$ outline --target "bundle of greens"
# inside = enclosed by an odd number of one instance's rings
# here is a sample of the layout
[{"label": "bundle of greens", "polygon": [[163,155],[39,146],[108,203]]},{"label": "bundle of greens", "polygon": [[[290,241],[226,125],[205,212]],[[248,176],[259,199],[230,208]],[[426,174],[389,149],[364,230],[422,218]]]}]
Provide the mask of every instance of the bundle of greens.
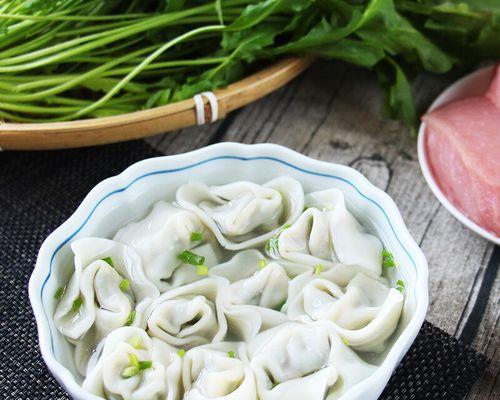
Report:
[{"label": "bundle of greens", "polygon": [[61,121],[115,115],[166,104],[188,98],[199,92],[222,87],[283,56],[310,54],[330,59],[337,59],[376,70],[381,83],[387,90],[386,110],[390,116],[402,119],[409,126],[416,124],[416,113],[411,93],[410,78],[420,71],[443,73],[457,65],[498,57],[500,53],[500,3],[495,0],[241,0],[133,0],[125,2],[118,0],[0,0],[0,118],[10,121],[29,122]]}]

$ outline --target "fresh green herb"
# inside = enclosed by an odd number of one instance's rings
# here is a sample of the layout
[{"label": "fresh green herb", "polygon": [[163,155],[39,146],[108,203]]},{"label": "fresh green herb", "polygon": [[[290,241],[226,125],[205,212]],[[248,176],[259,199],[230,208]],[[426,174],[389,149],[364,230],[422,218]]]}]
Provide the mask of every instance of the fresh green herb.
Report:
[{"label": "fresh green herb", "polygon": [[192,232],[191,234],[191,238],[190,238],[192,242],[198,241],[202,241],[203,240],[203,236],[202,232]]},{"label": "fresh green herb", "polygon": [[126,320],[125,326],[131,326],[134,322],[136,315],[136,310],[132,310],[129,315],[127,321]]},{"label": "fresh green herb", "polygon": [[392,253],[385,249],[382,252],[383,259],[382,263],[383,267],[387,268],[391,268],[396,266]]},{"label": "fresh green herb", "polygon": [[63,287],[59,287],[56,291],[54,295],[54,298],[58,300],[61,299],[64,294],[65,290],[65,288]]},{"label": "fresh green herb", "polygon": [[265,259],[261,259],[259,262],[259,268],[261,269],[265,267],[268,263],[269,262]]},{"label": "fresh green herb", "polygon": [[291,227],[291,224],[286,223],[288,224],[283,225],[274,236],[267,241],[265,245],[265,250],[269,253],[276,252],[278,251],[279,237],[283,231]]},{"label": "fresh green herb", "polygon": [[83,300],[82,297],[79,297],[75,299],[72,304],[72,311],[76,313],[76,311],[77,313],[83,304]]},{"label": "fresh green herb", "polygon": [[205,257],[196,254],[188,250],[186,250],[179,254],[178,254],[177,258],[183,262],[183,263],[188,264],[195,266],[199,266],[204,264],[205,262]]},{"label": "fresh green herb", "polygon": [[350,343],[346,338],[342,337],[341,339],[343,343],[347,346],[350,346]]},{"label": "fresh green herb", "polygon": [[143,347],[142,339],[139,336],[135,335],[137,336],[133,336],[128,342],[130,345],[136,349],[142,349]]},{"label": "fresh green herb", "polygon": [[178,350],[178,354],[181,358],[185,356],[186,352],[184,348],[183,350],[182,348]]},{"label": "fresh green herb", "polygon": [[111,257],[107,257],[103,259],[102,260],[104,261],[112,267],[116,267],[114,265],[114,263]]},{"label": "fresh green herb", "polygon": [[325,269],[324,265],[320,264],[319,264],[315,266],[314,274],[316,275],[320,275],[324,270]]},{"label": "fresh green herb", "polygon": [[404,281],[400,279],[401,280],[397,280],[396,285],[396,289],[400,291],[402,294],[404,291],[405,287],[405,283]]},{"label": "fresh green herb", "polygon": [[123,369],[121,373],[122,378],[127,379],[132,377],[138,374],[140,370],[139,371],[139,367],[131,366]]},{"label": "fresh green herb", "polygon": [[[260,65],[287,55],[309,55],[338,60],[375,70],[386,93],[385,114],[402,119],[411,127],[417,122],[417,113],[412,94],[411,78],[421,71],[444,73],[456,66],[475,65],[483,59],[498,59],[500,55],[500,10],[495,1],[445,0],[341,0],[323,1],[301,0],[217,0],[213,2],[191,2],[179,0],[126,2],[103,0],[82,1],[78,0],[3,0],[0,15],[0,118],[20,122],[48,122],[117,115],[187,99],[198,93],[226,86],[248,74]],[[37,40],[25,41],[28,36]]]},{"label": "fresh green herb", "polygon": [[228,357],[231,358],[235,358],[235,352],[233,351],[228,351]]},{"label": "fresh green herb", "polygon": [[208,271],[209,271],[208,267],[205,265],[200,265],[196,266],[196,271],[197,275],[203,276],[208,275]]},{"label": "fresh green herb", "polygon": [[129,289],[130,285],[130,281],[126,279],[124,279],[120,282],[119,287],[122,292],[126,292]]}]

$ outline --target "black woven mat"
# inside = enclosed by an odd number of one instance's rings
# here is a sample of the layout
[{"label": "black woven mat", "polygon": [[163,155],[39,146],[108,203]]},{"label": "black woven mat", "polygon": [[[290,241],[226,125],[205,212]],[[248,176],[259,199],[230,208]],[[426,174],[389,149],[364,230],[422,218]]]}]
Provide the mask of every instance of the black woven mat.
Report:
[{"label": "black woven mat", "polygon": [[[118,173],[133,162],[158,154],[144,142],[139,141],[96,148],[55,152],[31,153],[0,153],[0,388],[0,398],[11,399],[67,399],[68,395],[63,391],[47,370],[38,350],[36,327],[28,299],[27,284],[36,259],[37,252],[43,240],[74,211],[87,192],[98,182],[105,178]],[[382,399],[458,399],[464,396],[486,367],[487,361],[485,356],[462,344],[441,330],[426,322],[413,346],[392,378],[383,395]]]}]

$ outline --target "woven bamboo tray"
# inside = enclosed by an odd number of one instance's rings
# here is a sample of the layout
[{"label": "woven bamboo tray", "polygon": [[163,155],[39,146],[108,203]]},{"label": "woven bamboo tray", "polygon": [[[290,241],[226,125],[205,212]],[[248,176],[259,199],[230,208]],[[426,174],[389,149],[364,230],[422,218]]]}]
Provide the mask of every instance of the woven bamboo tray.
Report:
[{"label": "woven bamboo tray", "polygon": [[[197,117],[195,103],[193,99],[186,100],[155,108],[111,117],[52,123],[0,123],[0,148],[4,150],[36,150],[70,148],[90,146],[117,142],[140,138],[175,130],[197,124]],[[218,119],[222,118],[230,112],[262,97],[279,88],[294,78],[303,71],[313,62],[313,58],[287,58],[268,67],[223,89],[214,92],[218,102]],[[209,102],[204,97],[205,105]]]}]

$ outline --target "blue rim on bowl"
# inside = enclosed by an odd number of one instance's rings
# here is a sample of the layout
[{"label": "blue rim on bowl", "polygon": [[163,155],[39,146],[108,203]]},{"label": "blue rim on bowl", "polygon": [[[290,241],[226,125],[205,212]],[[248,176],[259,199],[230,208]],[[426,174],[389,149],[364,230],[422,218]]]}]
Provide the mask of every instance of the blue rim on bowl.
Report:
[{"label": "blue rim on bowl", "polygon": [[[437,199],[445,208],[449,212],[459,221],[465,226],[482,237],[500,246],[500,238],[477,224],[451,203],[441,190],[438,185],[434,177],[429,164],[426,152],[426,125],[423,121],[419,127],[418,138],[418,157],[421,170],[426,182]],[[444,105],[456,100],[471,96],[477,96],[485,93],[493,77],[495,66],[490,66],[478,70],[464,77],[453,84],[439,95],[429,108],[428,112],[432,111]]]},{"label": "blue rim on bowl", "polygon": [[48,286],[57,287],[53,273],[58,253],[90,223],[97,212],[112,200],[122,200],[119,196],[131,192],[148,179],[190,171],[200,167],[206,168],[214,164],[231,162],[246,164],[259,163],[271,163],[291,173],[337,182],[346,185],[364,202],[377,212],[376,216],[384,224],[384,243],[390,241],[394,251],[407,259],[414,270],[414,280],[407,295],[411,297],[415,304],[412,316],[408,320],[375,374],[357,385],[342,396],[342,400],[378,397],[396,367],[413,342],[424,320],[428,303],[428,271],[426,259],[416,243],[411,237],[394,202],[387,194],[370,183],[363,175],[351,168],[312,159],[284,147],[271,144],[247,145],[232,143],[221,143],[183,154],[149,159],[134,164],[121,173],[98,184],[86,197],[73,215],[49,236],[42,245],[29,285],[30,299],[37,322],[40,346],[43,358],[53,374],[74,398],[81,399],[98,398],[83,391],[72,372],[58,360],[54,344],[55,331],[49,310],[54,297],[49,295]]}]

